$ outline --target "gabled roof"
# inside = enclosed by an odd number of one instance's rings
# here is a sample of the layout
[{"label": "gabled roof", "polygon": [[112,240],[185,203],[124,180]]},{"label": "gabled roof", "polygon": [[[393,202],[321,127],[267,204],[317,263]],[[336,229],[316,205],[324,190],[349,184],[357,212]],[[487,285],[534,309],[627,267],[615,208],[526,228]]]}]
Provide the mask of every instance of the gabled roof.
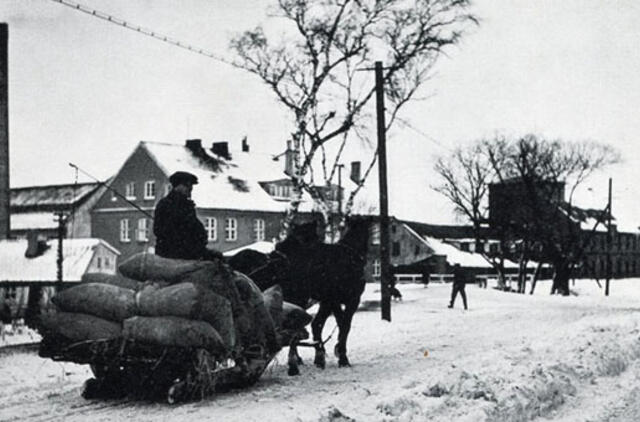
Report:
[{"label": "gabled roof", "polygon": [[[0,241],[0,286],[4,281],[17,282],[38,282],[55,281],[57,274],[57,249],[56,242],[49,242],[49,247],[42,255],[35,258],[26,258],[25,253],[28,243],[26,239]],[[116,255],[120,255],[118,251],[106,242],[100,239],[90,238],[82,239],[64,239],[63,244],[63,282],[79,282],[82,276],[86,272],[97,247],[101,244]]]},{"label": "gabled roof", "polygon": [[276,180],[284,176],[282,167],[273,162],[270,157],[251,153],[232,153],[230,161],[203,148],[198,155],[184,145],[150,142],[141,142],[141,147],[145,149],[161,170],[168,176],[177,171],[187,171],[197,176],[200,182],[193,189],[192,197],[198,208],[210,208],[244,210],[253,210],[279,212],[284,211],[285,204],[275,200],[258,184],[267,175],[273,173],[271,179]]},{"label": "gabled roof", "polygon": [[98,190],[100,183],[79,183],[77,184],[66,184],[12,188],[11,192],[10,205],[12,210],[21,211],[51,210],[64,209],[68,208],[74,205],[78,205]]},{"label": "gabled roof", "polygon": [[[450,265],[459,264],[464,267],[483,268],[492,268],[492,266],[483,258],[481,254],[463,251],[460,250],[454,246],[430,236],[417,233],[408,223],[403,223],[409,233],[423,242],[424,245],[430,250],[433,255],[441,255],[446,256],[446,260]],[[506,268],[514,268],[518,265],[506,259],[504,263]]]}]

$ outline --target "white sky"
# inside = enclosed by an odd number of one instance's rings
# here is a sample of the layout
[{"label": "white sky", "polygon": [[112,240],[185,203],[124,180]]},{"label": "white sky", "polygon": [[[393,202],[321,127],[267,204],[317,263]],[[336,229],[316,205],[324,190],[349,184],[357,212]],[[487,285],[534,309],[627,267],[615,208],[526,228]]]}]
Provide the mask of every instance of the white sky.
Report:
[{"label": "white sky", "polygon": [[[607,177],[614,177],[614,214],[633,228],[640,225],[636,204],[640,189],[636,180],[640,175],[636,137],[640,132],[640,119],[633,117],[640,108],[640,5],[632,0],[513,0],[507,1],[477,0],[474,9],[483,22],[438,64],[435,76],[422,93],[430,99],[410,105],[402,116],[422,133],[406,128],[394,131],[388,143],[391,212],[401,217],[438,224],[455,220],[445,199],[428,187],[434,182],[433,155],[448,153],[440,144],[450,148],[499,132],[516,135],[531,132],[568,140],[590,139],[610,143],[621,150],[626,162],[585,184],[594,190],[580,194],[581,201],[605,206]],[[250,75],[219,62],[183,50],[83,14],[49,0],[1,0],[0,21],[9,22],[10,122],[11,186],[72,182],[75,175],[67,163],[73,162],[101,179],[114,174],[139,140],[180,143],[187,138],[201,138],[207,144],[214,140],[227,140],[237,145],[245,134],[254,150],[269,152],[281,151],[290,132],[289,120],[267,88]],[[252,27],[264,19],[267,0],[83,0],[83,4],[225,56],[229,39],[234,32]]]}]

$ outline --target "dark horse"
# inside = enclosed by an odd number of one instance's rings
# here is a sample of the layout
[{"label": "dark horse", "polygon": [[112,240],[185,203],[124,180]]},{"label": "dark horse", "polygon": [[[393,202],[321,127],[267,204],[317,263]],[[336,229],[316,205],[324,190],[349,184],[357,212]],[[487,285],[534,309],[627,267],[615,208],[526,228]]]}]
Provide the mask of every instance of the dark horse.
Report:
[{"label": "dark horse", "polygon": [[[229,260],[229,264],[235,269],[248,275],[263,290],[275,284],[281,284],[285,300],[307,309],[314,301],[319,302],[319,309],[311,324],[316,351],[314,363],[321,368],[325,368],[326,354],[322,340],[322,331],[328,317],[333,314],[339,328],[338,339],[335,351],[340,366],[349,366],[346,344],[353,316],[358,307],[365,286],[364,269],[369,229],[368,219],[360,217],[351,217],[347,224],[347,230],[337,244],[325,244],[318,233],[316,221],[295,226],[287,238],[276,245],[276,250],[268,255],[251,250],[241,251]],[[289,361],[291,374],[296,374],[298,360],[294,342]],[[297,359],[292,359],[292,351]]]}]

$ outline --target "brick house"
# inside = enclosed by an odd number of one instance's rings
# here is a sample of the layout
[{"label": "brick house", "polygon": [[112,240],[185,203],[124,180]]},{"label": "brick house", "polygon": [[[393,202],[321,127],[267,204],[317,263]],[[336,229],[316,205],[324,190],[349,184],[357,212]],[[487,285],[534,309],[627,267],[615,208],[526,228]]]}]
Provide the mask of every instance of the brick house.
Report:
[{"label": "brick house", "polygon": [[[209,246],[223,252],[234,249],[259,241],[269,241],[277,237],[291,191],[290,182],[284,172],[286,163],[267,154],[251,153],[245,138],[239,151],[231,151],[226,142],[214,142],[210,149],[204,149],[201,140],[186,140],[184,145],[150,142],[140,142],[110,182],[111,187],[138,207],[138,210],[113,191],[106,191],[98,200],[92,210],[92,236],[104,239],[121,251],[121,260],[141,251],[152,251],[155,243],[152,228],[152,218],[156,203],[171,189],[168,179],[174,171],[187,171],[196,175],[200,182],[194,186],[192,197],[196,205],[196,212],[208,232]],[[300,219],[309,218],[313,207],[308,199],[301,204]]]}]

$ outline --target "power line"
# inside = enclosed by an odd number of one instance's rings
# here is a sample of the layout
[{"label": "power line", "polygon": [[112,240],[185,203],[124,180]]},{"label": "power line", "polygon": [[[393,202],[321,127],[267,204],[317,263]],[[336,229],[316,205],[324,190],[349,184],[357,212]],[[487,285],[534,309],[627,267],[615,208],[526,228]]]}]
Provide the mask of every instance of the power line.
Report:
[{"label": "power line", "polygon": [[52,1],[105,21],[125,28],[172,45],[215,60],[229,65],[234,66],[231,62],[221,56],[206,50],[181,41],[175,38],[163,34],[128,22],[122,19],[77,3],[65,0],[50,0]]},{"label": "power line", "polygon": [[446,150],[450,152],[453,152],[453,150],[443,144],[436,139],[429,135],[425,133],[421,130],[415,127],[407,121],[398,117],[397,118],[397,119],[400,123],[409,128],[413,130],[417,133],[419,134],[429,141]]}]

